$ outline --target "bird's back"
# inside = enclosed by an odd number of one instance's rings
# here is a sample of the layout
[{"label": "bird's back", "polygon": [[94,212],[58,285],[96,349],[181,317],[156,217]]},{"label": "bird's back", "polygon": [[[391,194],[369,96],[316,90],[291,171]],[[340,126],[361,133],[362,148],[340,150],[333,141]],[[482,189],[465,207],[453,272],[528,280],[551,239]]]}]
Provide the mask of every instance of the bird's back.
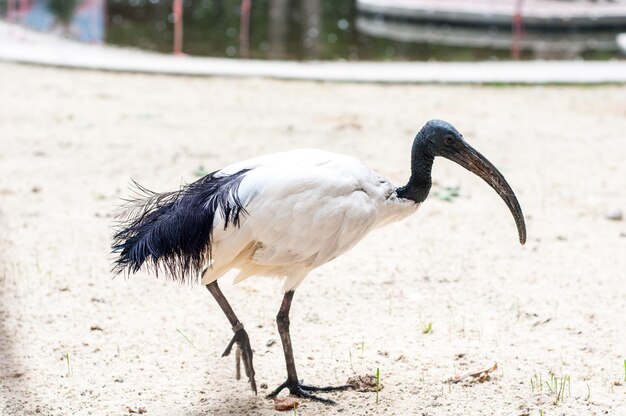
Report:
[{"label": "bird's back", "polygon": [[298,285],[308,272],[350,249],[380,222],[398,219],[414,211],[416,204],[395,197],[394,186],[356,159],[348,156],[312,149],[303,149],[269,155],[233,165],[221,170],[225,175],[248,169],[238,189],[238,195],[247,213],[239,228],[223,228],[221,219],[216,219],[213,270],[205,276],[203,283],[208,283],[233,268],[240,269],[236,282],[253,275],[266,275],[286,278],[285,289],[291,289]]}]

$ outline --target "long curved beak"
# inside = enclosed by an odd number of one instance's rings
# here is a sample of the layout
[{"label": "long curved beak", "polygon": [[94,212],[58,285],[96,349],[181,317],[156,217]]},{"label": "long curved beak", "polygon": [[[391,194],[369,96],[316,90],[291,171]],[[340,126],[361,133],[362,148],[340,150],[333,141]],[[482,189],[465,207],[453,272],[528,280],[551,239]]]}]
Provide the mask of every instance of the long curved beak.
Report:
[{"label": "long curved beak", "polygon": [[526,240],[526,228],[523,214],[516,196],[504,177],[492,163],[467,143],[463,142],[463,147],[459,150],[442,156],[447,158],[457,163],[480,177],[496,191],[507,205],[515,220],[518,231],[520,243],[523,245]]}]

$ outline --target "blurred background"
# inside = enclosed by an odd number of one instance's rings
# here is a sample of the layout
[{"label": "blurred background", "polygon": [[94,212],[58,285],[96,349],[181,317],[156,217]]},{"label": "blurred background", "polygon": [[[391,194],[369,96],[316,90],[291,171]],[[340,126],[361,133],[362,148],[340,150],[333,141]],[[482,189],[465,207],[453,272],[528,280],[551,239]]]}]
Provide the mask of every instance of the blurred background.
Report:
[{"label": "blurred background", "polygon": [[81,41],[135,47],[158,52],[218,57],[291,60],[315,60],[474,61],[516,59],[569,59],[602,60],[619,59],[626,44],[625,36],[620,34],[626,31],[626,0],[483,0],[474,1],[452,0],[134,0],[0,0],[0,13],[8,22],[16,22],[40,31],[58,33]]}]

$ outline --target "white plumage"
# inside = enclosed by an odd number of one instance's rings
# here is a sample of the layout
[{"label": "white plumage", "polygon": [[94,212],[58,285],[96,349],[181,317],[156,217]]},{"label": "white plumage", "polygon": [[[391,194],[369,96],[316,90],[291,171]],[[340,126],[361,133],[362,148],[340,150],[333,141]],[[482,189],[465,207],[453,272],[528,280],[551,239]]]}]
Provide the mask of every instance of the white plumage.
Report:
[{"label": "white plumage", "polygon": [[231,269],[239,269],[235,283],[254,275],[285,277],[284,290],[288,291],[296,288],[310,271],[326,263],[350,249],[374,228],[401,219],[414,212],[420,204],[411,200],[398,198],[395,186],[355,158],[320,150],[302,149],[267,155],[236,163],[217,172],[214,177],[227,176],[248,168],[238,188],[238,196],[247,214],[242,215],[239,227],[224,227],[223,214],[215,215],[213,230],[212,262],[202,277],[202,283],[206,285],[220,278]]}]

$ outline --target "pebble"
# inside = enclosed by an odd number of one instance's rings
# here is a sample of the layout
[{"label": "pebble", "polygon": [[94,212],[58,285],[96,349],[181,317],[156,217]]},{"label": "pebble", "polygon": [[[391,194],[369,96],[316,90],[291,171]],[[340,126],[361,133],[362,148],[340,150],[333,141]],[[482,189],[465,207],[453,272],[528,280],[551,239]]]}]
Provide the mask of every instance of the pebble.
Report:
[{"label": "pebble", "polygon": [[280,411],[288,411],[293,410],[300,405],[299,401],[290,397],[275,397],[274,400],[274,409]]},{"label": "pebble", "polygon": [[613,210],[609,211],[605,214],[605,218],[609,220],[616,221],[622,221],[623,219],[623,214],[622,210],[618,209]]}]

